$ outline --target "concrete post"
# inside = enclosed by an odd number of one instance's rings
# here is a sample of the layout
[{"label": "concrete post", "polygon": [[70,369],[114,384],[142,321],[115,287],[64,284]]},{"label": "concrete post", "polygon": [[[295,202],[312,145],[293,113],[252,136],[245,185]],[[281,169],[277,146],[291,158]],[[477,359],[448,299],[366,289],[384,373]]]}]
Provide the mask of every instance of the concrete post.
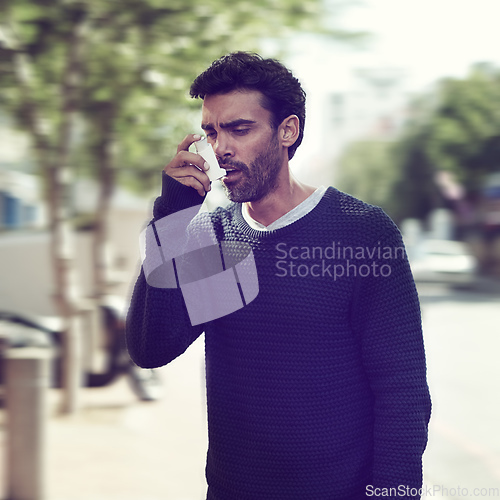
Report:
[{"label": "concrete post", "polygon": [[25,348],[12,348],[4,350],[6,391],[7,429],[7,500],[46,500],[46,470],[47,392],[50,381],[50,359],[52,355],[52,349],[29,347]]}]

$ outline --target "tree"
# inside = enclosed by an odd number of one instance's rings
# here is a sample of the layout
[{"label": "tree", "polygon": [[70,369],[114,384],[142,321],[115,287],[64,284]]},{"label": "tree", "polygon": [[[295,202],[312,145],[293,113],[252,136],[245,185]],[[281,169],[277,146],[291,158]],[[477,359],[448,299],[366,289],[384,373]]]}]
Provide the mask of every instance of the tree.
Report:
[{"label": "tree", "polygon": [[[80,73],[82,38],[86,15],[80,5],[68,3],[64,9],[50,11],[53,17],[49,20],[41,11],[41,5],[17,4],[22,22],[13,23],[8,3],[2,2],[0,11],[6,21],[3,27],[3,41],[1,55],[3,84],[6,88],[6,100],[9,108],[23,127],[31,135],[35,150],[35,155],[45,182],[45,198],[49,210],[51,241],[51,255],[53,264],[55,289],[54,298],[56,308],[63,321],[63,383],[65,389],[62,405],[63,411],[71,411],[76,405],[76,388],[80,383],[80,371],[73,368],[79,366],[80,353],[75,320],[78,308],[73,295],[72,260],[65,201],[70,139],[76,107],[76,95]],[[50,59],[44,48],[56,39],[59,53],[57,61]]]},{"label": "tree", "polygon": [[447,78],[439,82],[430,92],[416,96],[409,105],[408,113],[409,118],[402,132],[390,143],[377,142],[366,140],[351,144],[342,155],[339,165],[338,185],[349,192],[386,209],[398,223],[406,218],[426,219],[431,211],[451,203],[437,181],[440,172],[446,172],[462,186],[467,200],[476,200],[488,175],[500,170],[500,70],[488,64],[475,64],[466,78]]},{"label": "tree", "polygon": [[449,78],[442,80],[431,94],[420,97],[413,107],[413,117],[398,144],[398,162],[400,166],[400,180],[397,185],[400,210],[406,216],[423,218],[434,208],[443,204],[443,199],[438,190],[435,180],[439,171],[447,171],[463,186],[467,198],[476,199],[488,174],[500,170],[500,71],[487,63],[474,65],[465,79]]},{"label": "tree", "polygon": [[443,200],[436,183],[436,168],[421,148],[421,144],[425,139],[416,131],[403,137],[395,144],[393,159],[396,165],[397,174],[393,180],[391,190],[393,195],[392,199],[394,210],[394,220],[398,223],[409,218],[414,218],[424,221],[434,209],[442,207]]},{"label": "tree", "polygon": [[429,134],[425,149],[427,156],[438,168],[452,172],[470,191],[475,191],[480,187],[485,175],[500,166],[500,157],[496,155],[495,147],[500,136],[500,71],[488,65],[480,64],[473,67],[468,77],[464,79],[445,79],[438,90],[438,104],[430,118],[428,125]]},{"label": "tree", "polygon": [[380,206],[390,215],[394,215],[395,210],[393,193],[392,189],[397,178],[397,172],[394,154],[394,141],[371,140],[367,139],[354,142],[348,145],[342,154],[337,164],[338,172],[335,181],[337,187],[359,198],[368,203]]}]

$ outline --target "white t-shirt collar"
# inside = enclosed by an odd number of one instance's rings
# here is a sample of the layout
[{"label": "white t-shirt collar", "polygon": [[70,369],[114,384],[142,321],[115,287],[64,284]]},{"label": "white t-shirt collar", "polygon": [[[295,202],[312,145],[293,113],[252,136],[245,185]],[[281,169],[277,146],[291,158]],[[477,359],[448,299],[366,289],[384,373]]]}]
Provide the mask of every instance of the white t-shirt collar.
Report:
[{"label": "white t-shirt collar", "polygon": [[269,231],[279,229],[289,225],[306,215],[315,208],[326,191],[326,187],[320,185],[311,195],[298,205],[275,221],[270,224],[271,225],[266,226],[255,220],[249,215],[247,205],[242,203],[242,215],[246,222],[254,229],[262,231]]}]

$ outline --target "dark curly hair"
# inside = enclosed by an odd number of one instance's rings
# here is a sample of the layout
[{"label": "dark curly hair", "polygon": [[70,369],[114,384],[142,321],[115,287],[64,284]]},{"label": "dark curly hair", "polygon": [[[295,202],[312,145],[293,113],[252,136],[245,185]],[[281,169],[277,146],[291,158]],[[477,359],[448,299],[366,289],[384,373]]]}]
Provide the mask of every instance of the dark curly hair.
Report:
[{"label": "dark curly hair", "polygon": [[236,90],[256,90],[262,93],[263,97],[262,106],[272,113],[272,125],[276,130],[284,119],[291,115],[296,115],[299,119],[299,135],[296,142],[288,149],[289,160],[293,157],[303,138],[305,121],[305,105],[306,95],[297,78],[281,63],[274,59],[264,59],[259,54],[244,52],[233,52],[213,62],[210,67],[198,76],[191,85],[190,92],[191,97],[204,99],[206,95],[224,94]]}]

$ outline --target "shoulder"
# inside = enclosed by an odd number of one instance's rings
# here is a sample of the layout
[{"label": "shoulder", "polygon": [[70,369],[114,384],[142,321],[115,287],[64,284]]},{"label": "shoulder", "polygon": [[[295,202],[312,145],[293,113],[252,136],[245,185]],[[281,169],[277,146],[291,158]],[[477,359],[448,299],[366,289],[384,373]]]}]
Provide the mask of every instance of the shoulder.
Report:
[{"label": "shoulder", "polygon": [[358,234],[369,239],[375,238],[384,234],[399,233],[397,226],[382,208],[367,203],[349,194],[343,192],[333,187],[329,187],[324,196],[324,206],[325,214],[333,219],[339,231],[351,234]]},{"label": "shoulder", "polygon": [[328,202],[328,206],[339,215],[351,218],[370,218],[368,219],[388,218],[381,208],[377,206],[369,204],[349,194],[330,186],[326,191],[324,197]]}]

